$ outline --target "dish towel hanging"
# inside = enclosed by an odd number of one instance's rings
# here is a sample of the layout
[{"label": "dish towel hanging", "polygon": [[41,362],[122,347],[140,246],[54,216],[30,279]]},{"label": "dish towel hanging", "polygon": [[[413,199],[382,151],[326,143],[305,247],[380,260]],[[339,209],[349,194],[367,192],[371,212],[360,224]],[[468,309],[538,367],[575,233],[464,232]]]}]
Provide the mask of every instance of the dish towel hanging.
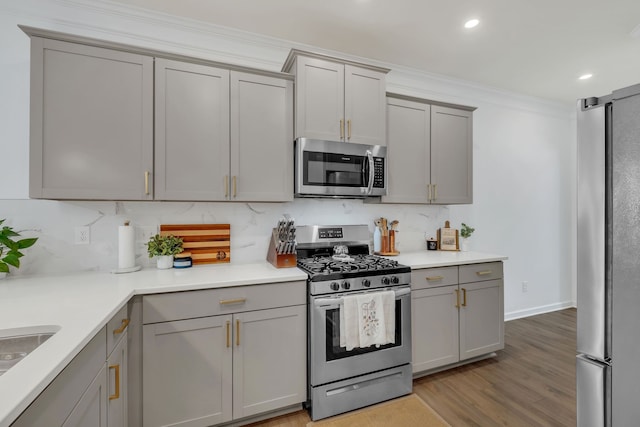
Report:
[{"label": "dish towel hanging", "polygon": [[374,345],[381,345],[395,343],[395,291],[383,291],[381,292],[369,292],[352,296],[343,296],[343,305],[340,311],[340,345],[348,351],[358,347],[365,348]]}]

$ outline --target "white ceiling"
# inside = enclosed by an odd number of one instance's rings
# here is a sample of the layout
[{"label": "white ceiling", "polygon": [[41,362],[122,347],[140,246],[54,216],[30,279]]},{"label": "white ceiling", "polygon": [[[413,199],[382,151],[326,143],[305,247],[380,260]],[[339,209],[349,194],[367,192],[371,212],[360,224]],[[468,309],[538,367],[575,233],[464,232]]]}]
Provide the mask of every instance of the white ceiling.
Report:
[{"label": "white ceiling", "polygon": [[[118,0],[123,3],[161,12],[301,43],[488,85],[493,87],[573,104],[577,98],[605,95],[616,89],[640,82],[640,0],[311,0]],[[463,28],[464,21],[477,17],[481,22],[476,28],[469,30]],[[578,76],[592,72],[593,78],[579,82]]]}]

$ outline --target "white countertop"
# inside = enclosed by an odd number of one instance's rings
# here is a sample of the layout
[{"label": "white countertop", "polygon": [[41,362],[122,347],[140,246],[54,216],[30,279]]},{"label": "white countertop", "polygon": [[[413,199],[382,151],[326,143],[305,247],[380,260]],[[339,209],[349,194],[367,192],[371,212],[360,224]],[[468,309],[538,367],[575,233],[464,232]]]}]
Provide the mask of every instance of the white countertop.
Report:
[{"label": "white countertop", "polygon": [[[90,272],[67,275],[8,278],[0,282],[0,336],[6,336],[3,330],[15,328],[50,326],[59,330],[56,334],[0,377],[0,427],[8,427],[116,313],[135,295],[292,281],[306,280],[307,275],[297,268],[278,269],[266,262],[251,264],[230,264],[192,267],[187,269],[158,270],[153,268],[125,274],[113,274],[106,272]],[[505,256],[471,252],[446,252],[426,250],[392,257],[397,261],[415,269],[506,260]]]}]

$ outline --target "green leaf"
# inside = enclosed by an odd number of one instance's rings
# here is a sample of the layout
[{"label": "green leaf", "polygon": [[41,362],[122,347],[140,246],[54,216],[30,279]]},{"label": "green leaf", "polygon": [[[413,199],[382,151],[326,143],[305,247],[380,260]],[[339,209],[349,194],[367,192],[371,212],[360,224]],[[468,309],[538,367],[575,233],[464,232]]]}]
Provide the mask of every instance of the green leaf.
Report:
[{"label": "green leaf", "polygon": [[10,253],[1,260],[5,262],[5,263],[13,266],[19,269],[20,265],[19,257],[15,255]]},{"label": "green leaf", "polygon": [[25,238],[27,239],[22,239],[17,242],[19,248],[22,249],[28,248],[34,245],[38,239],[39,238]]},{"label": "green leaf", "polygon": [[9,268],[7,264],[2,262],[0,262],[0,272],[7,273],[9,273]]}]

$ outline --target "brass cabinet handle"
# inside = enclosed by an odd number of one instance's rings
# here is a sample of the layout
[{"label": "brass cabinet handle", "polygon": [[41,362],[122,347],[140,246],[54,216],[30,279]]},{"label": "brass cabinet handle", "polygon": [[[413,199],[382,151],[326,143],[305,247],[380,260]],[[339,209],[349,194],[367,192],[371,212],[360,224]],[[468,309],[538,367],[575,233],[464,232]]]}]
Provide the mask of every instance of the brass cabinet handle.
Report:
[{"label": "brass cabinet handle", "polygon": [[119,398],[120,396],[120,365],[118,364],[116,365],[111,365],[110,364],[109,369],[115,369],[115,393],[109,396],[109,400],[114,400]]},{"label": "brass cabinet handle", "polygon": [[149,171],[145,171],[144,175],[145,183],[145,195],[149,195],[149,183],[150,173]]},{"label": "brass cabinet handle", "polygon": [[456,308],[460,308],[460,307],[459,290],[457,289],[455,290],[456,296],[456,302],[455,306]]},{"label": "brass cabinet handle", "polygon": [[227,321],[226,324],[226,347],[229,348],[230,346],[230,321]]},{"label": "brass cabinet handle", "polygon": [[219,304],[224,305],[233,304],[237,304],[246,302],[246,298],[237,298],[235,299],[221,300],[220,299]]},{"label": "brass cabinet handle", "polygon": [[129,319],[122,319],[121,323],[121,327],[117,329],[113,330],[113,334],[119,334],[123,332],[128,325],[129,325],[130,321]]},{"label": "brass cabinet handle", "polygon": [[428,201],[431,201],[432,199],[432,188],[431,184],[427,184],[428,192]]},{"label": "brass cabinet handle", "polygon": [[465,288],[462,288],[463,296],[462,308],[467,306],[467,292]]},{"label": "brass cabinet handle", "polygon": [[486,270],[482,271],[478,271],[475,273],[479,276],[489,275],[493,273],[492,272],[491,270]]},{"label": "brass cabinet handle", "polygon": [[440,275],[438,276],[434,276],[426,277],[427,282],[428,281],[432,281],[441,280],[445,277]]},{"label": "brass cabinet handle", "polygon": [[433,184],[433,199],[431,200],[436,200],[438,198],[437,193],[437,184]]},{"label": "brass cabinet handle", "polygon": [[344,120],[342,119],[340,119],[340,139],[344,139]]},{"label": "brass cabinet handle", "polygon": [[228,176],[229,175],[225,175],[224,182],[225,193],[224,196],[226,198],[228,198],[229,194]]},{"label": "brass cabinet handle", "polygon": [[240,346],[240,323],[239,319],[236,319],[236,346]]},{"label": "brass cabinet handle", "polygon": [[351,120],[349,120],[351,119],[347,120],[348,135],[347,137],[350,141],[351,137],[351,133],[352,135],[351,128]]},{"label": "brass cabinet handle", "polygon": [[234,199],[237,195],[237,178],[238,177],[234,176],[232,177],[233,195]]}]

